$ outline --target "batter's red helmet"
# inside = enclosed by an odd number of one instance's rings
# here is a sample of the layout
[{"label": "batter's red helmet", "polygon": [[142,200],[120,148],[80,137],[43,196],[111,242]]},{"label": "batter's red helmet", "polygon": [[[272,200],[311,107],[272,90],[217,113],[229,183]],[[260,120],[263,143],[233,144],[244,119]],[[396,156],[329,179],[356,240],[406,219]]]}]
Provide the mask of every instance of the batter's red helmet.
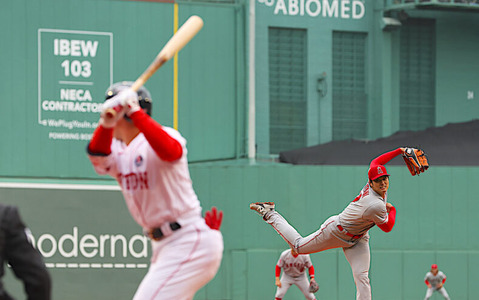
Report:
[{"label": "batter's red helmet", "polygon": [[[137,90],[139,104],[141,108],[145,110],[147,114],[151,116],[152,100],[150,92],[143,86]],[[129,81],[118,82],[113,84],[106,90],[105,99],[106,100],[110,99],[117,94],[122,90],[128,88],[132,86],[133,82]],[[126,115],[125,118],[129,118]]]},{"label": "batter's red helmet", "polygon": [[438,268],[437,264],[432,264],[431,267],[431,269],[437,269]]}]

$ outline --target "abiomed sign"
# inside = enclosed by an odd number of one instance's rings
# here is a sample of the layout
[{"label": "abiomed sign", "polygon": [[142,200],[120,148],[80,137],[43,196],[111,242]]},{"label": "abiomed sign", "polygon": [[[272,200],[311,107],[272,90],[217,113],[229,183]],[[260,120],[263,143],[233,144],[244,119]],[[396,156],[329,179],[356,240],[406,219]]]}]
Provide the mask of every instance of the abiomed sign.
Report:
[{"label": "abiomed sign", "polygon": [[258,2],[272,8],[273,6],[275,15],[302,16],[347,19],[362,19],[365,14],[365,6],[364,1],[358,0],[282,0],[258,0]]}]

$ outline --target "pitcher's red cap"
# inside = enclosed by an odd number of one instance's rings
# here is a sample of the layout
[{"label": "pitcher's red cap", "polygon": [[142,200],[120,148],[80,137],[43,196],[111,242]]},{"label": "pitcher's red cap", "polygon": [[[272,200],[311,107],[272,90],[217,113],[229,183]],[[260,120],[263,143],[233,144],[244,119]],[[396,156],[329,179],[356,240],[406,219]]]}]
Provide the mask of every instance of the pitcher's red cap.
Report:
[{"label": "pitcher's red cap", "polygon": [[368,172],[368,176],[370,180],[374,180],[382,176],[390,176],[387,172],[385,166],[381,165],[377,165],[370,167],[370,168]]},{"label": "pitcher's red cap", "polygon": [[431,269],[437,269],[438,268],[437,264],[432,264],[431,267]]}]

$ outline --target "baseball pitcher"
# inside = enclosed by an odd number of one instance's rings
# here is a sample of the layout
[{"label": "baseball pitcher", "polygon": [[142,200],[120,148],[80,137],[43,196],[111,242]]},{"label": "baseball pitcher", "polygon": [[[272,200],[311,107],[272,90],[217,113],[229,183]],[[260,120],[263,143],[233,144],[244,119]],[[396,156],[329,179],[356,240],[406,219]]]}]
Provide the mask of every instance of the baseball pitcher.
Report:
[{"label": "baseball pitcher", "polygon": [[[378,156],[371,162],[368,173],[368,181],[357,197],[339,214],[328,218],[317,231],[305,237],[301,236],[294,227],[290,225],[282,215],[275,211],[273,202],[258,202],[250,204],[250,208],[260,214],[266,222],[272,226],[296,253],[303,254],[313,253],[335,248],[343,248],[344,253],[351,267],[356,287],[356,300],[371,300],[371,288],[368,274],[370,266],[369,230],[376,225],[385,232],[390,232],[394,227],[396,215],[396,208],[387,201],[387,191],[389,187],[389,175],[384,165],[398,155],[412,155],[415,163],[417,159],[415,149],[409,148],[398,148]],[[418,170],[422,172],[427,169],[418,161]]]}]

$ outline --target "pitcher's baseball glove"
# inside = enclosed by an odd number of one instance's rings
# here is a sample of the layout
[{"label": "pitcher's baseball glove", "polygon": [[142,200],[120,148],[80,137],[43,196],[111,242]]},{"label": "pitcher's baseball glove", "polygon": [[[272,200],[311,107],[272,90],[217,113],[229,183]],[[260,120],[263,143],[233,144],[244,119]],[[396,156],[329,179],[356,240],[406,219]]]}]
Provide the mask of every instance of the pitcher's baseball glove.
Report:
[{"label": "pitcher's baseball glove", "polygon": [[319,290],[319,286],[317,282],[314,280],[313,279],[310,283],[309,290],[309,292],[314,293],[315,293]]},{"label": "pitcher's baseball glove", "polygon": [[428,159],[427,158],[425,152],[421,149],[410,148],[406,148],[403,154],[403,158],[412,176],[418,175],[421,173],[426,171],[429,167]]}]

